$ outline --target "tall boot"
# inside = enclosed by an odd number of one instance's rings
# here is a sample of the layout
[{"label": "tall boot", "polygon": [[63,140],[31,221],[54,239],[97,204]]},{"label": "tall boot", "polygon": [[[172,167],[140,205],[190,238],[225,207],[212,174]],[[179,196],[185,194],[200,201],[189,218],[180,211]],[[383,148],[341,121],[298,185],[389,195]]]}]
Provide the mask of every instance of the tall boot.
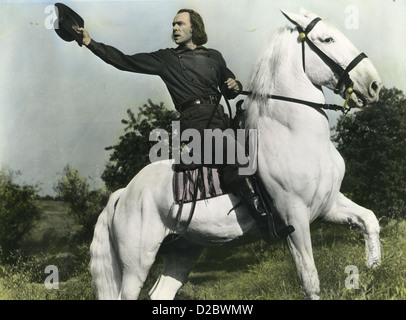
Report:
[{"label": "tall boot", "polygon": [[270,243],[272,239],[278,238],[281,239],[285,239],[288,235],[294,231],[294,227],[290,225],[286,226],[279,217],[275,216],[272,212],[267,211],[260,196],[259,191],[255,177],[251,176],[238,179],[238,183],[233,188],[236,192],[243,200],[248,207],[251,214],[257,223],[258,227],[262,233],[266,242]]}]

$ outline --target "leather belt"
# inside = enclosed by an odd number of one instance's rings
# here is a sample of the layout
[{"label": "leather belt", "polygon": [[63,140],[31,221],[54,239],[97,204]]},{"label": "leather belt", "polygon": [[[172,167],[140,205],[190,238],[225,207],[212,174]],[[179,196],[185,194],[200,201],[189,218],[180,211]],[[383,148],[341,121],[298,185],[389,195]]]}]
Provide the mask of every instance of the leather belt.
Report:
[{"label": "leather belt", "polygon": [[218,101],[218,96],[214,94],[207,94],[209,95],[200,96],[197,98],[196,99],[194,98],[190,100],[184,102],[179,105],[178,108],[179,111],[182,112],[186,111],[190,107],[202,104],[207,104],[216,105]]}]

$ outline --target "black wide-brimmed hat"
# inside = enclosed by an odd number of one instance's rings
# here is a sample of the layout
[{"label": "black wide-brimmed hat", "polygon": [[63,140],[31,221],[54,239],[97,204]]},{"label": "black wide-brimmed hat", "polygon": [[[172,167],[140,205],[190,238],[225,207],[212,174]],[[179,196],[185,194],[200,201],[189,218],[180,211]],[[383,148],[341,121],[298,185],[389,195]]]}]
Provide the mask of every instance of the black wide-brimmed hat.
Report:
[{"label": "black wide-brimmed hat", "polygon": [[66,41],[70,42],[74,40],[78,42],[79,46],[82,46],[83,36],[82,34],[78,34],[76,31],[77,28],[84,28],[84,20],[73,10],[67,6],[61,3],[55,3],[55,7],[57,18],[57,20],[54,28],[59,37]]}]

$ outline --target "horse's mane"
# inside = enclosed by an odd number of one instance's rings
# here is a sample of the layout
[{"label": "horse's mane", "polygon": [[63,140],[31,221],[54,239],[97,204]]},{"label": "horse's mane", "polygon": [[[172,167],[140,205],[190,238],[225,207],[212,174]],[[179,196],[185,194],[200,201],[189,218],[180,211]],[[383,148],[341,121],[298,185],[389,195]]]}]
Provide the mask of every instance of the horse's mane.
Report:
[{"label": "horse's mane", "polygon": [[246,113],[245,124],[247,128],[253,128],[257,127],[257,121],[260,115],[267,111],[269,107],[267,100],[262,98],[270,94],[278,87],[277,74],[281,71],[278,69],[288,61],[289,55],[292,51],[289,47],[292,43],[290,35],[294,29],[290,27],[286,26],[275,31],[271,36],[267,44],[262,51],[254,66],[248,87],[252,94],[248,99],[247,105],[249,106]]},{"label": "horse's mane", "polygon": [[248,86],[250,90],[257,94],[264,95],[268,94],[270,89],[277,85],[274,81],[275,81],[279,66],[283,65],[290,51],[288,47],[291,43],[288,35],[294,30],[290,27],[286,26],[275,31],[266,45],[263,50],[254,66]]}]

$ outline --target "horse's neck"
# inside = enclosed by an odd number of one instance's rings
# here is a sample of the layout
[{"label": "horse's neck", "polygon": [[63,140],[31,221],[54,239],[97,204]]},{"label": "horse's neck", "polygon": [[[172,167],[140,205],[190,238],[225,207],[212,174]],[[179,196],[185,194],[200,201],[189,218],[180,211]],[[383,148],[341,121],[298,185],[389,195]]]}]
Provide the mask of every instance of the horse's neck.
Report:
[{"label": "horse's neck", "polygon": [[[275,128],[275,124],[288,128],[296,132],[322,134],[329,133],[328,122],[323,114],[306,105],[269,98],[269,94],[321,103],[325,102],[324,95],[320,87],[315,86],[308,78],[303,70],[301,45],[297,43],[297,33],[285,33],[285,37],[292,37],[286,40],[290,47],[284,49],[284,54],[273,61],[274,65],[263,66],[265,70],[259,71],[255,74],[258,78],[252,80],[251,89],[253,93],[252,97],[247,102],[249,106],[248,121],[249,127],[252,127],[264,130]],[[266,72],[268,68],[273,68],[272,72]],[[275,47],[279,44],[274,42]]]}]

